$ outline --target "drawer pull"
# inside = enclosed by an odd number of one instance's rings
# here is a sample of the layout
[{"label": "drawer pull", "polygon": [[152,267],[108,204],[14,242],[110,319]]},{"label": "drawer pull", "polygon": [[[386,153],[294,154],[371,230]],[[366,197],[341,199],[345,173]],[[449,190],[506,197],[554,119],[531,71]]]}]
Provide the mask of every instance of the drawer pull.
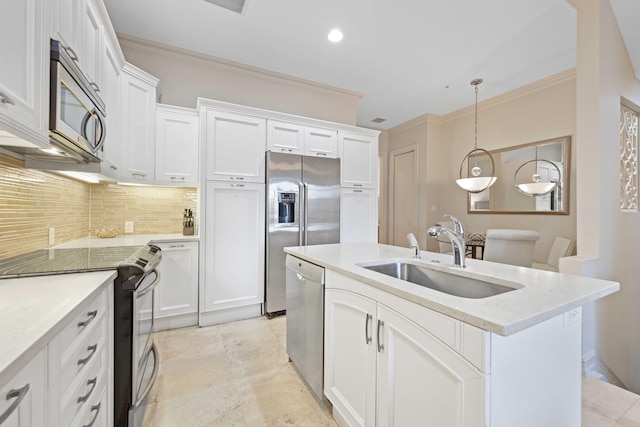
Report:
[{"label": "drawer pull", "polygon": [[95,311],[88,312],[87,315],[89,316],[87,320],[80,322],[77,324],[78,328],[87,326],[96,316],[97,314],[97,310],[93,310]]},{"label": "drawer pull", "polygon": [[94,412],[95,410],[95,414],[92,420],[87,424],[83,425],[83,427],[92,427],[96,420],[97,420],[101,405],[101,402],[98,403],[98,404],[91,406],[91,412]]},{"label": "drawer pull", "polygon": [[15,101],[14,101],[8,96],[2,92],[0,92],[0,103],[6,104],[15,105]]},{"label": "drawer pull", "polygon": [[86,384],[90,386],[90,390],[83,396],[79,397],[78,396],[77,403],[82,403],[88,400],[89,397],[95,389],[97,381],[97,376],[92,379],[88,380]]},{"label": "drawer pull", "polygon": [[8,392],[6,396],[6,400],[10,400],[16,398],[16,399],[11,405],[4,413],[0,415],[0,424],[4,423],[20,404],[26,395],[29,390],[30,386],[31,385],[27,384],[25,386],[19,389],[13,389]]},{"label": "drawer pull", "polygon": [[85,364],[93,357],[97,350],[97,344],[93,344],[95,345],[88,346],[87,349],[90,352],[87,357],[78,360],[77,364],[79,365],[83,365]]}]

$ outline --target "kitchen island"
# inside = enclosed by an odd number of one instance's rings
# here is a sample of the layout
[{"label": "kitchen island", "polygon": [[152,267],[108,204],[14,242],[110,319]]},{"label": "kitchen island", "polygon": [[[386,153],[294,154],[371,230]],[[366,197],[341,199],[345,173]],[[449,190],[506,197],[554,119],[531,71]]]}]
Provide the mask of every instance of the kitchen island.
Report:
[{"label": "kitchen island", "polygon": [[[581,407],[581,306],[619,290],[619,283],[469,259],[465,269],[454,267],[452,256],[422,251],[420,260],[414,260],[412,249],[366,243],[355,243],[285,248],[286,253],[325,267],[324,371],[324,394],[332,402],[334,416],[342,426],[387,425],[506,426],[548,426],[579,427]],[[383,261],[401,261],[449,274],[452,281],[462,278],[486,281],[514,289],[498,295],[474,299],[455,296],[382,274],[363,267]]]}]

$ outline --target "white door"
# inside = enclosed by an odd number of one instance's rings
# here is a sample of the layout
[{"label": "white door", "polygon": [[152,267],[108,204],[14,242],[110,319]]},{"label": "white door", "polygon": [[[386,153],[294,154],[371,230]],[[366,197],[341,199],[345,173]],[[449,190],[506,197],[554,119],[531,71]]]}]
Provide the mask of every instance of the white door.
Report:
[{"label": "white door", "polygon": [[413,233],[418,237],[417,210],[417,203],[418,199],[417,188],[417,147],[411,146],[389,152],[390,169],[389,202],[390,200],[389,218],[390,234],[389,238],[390,244],[397,246],[407,246],[406,234]]},{"label": "white door", "polygon": [[[162,261],[159,268],[161,276],[160,283],[154,290],[155,304],[155,315],[159,318],[197,313],[198,309],[198,242],[173,242],[171,243],[154,243],[162,249]],[[197,323],[197,317],[194,317],[193,325]]]},{"label": "white door", "polygon": [[378,242],[378,217],[377,213],[378,207],[377,193],[375,189],[361,189],[341,188],[340,195],[340,243],[355,242]]},{"label": "white door", "polygon": [[206,194],[204,290],[204,312],[260,304],[264,303],[264,258],[265,236],[265,193],[264,184],[246,183],[233,183],[217,181],[207,183]]},{"label": "white door", "polygon": [[485,427],[484,401],[485,393],[485,376],[440,340],[405,317],[383,305],[378,303],[378,318],[383,323],[379,334],[383,347],[378,354],[377,377],[378,413],[377,427],[414,425],[460,427]]},{"label": "white door", "polygon": [[206,167],[207,179],[216,180],[264,183],[265,177],[266,125],[266,119],[251,116],[208,110],[206,114]]},{"label": "white door", "polygon": [[346,420],[350,426],[375,426],[376,340],[375,334],[376,316],[376,305],[375,301],[357,294],[341,290],[325,289],[325,353],[324,392],[335,408]]},{"label": "white door", "polygon": [[2,19],[0,27],[0,88],[0,127],[26,139],[41,142],[47,141],[48,113],[49,63],[49,53],[50,17],[47,13],[50,2],[43,0],[7,0],[2,2],[0,7]]},{"label": "white door", "polygon": [[378,170],[378,138],[376,137],[339,132],[338,137],[339,151],[341,162],[341,187],[377,188]]},{"label": "white door", "polygon": [[197,184],[199,179],[199,119],[195,110],[176,107],[157,105],[156,110],[156,144],[155,181],[179,184]]},{"label": "white door", "polygon": [[[6,383],[0,386],[0,416],[9,416],[2,422],[2,427],[40,427],[46,425],[46,365],[45,350],[42,350],[20,371]],[[17,407],[12,406],[19,402]]]}]

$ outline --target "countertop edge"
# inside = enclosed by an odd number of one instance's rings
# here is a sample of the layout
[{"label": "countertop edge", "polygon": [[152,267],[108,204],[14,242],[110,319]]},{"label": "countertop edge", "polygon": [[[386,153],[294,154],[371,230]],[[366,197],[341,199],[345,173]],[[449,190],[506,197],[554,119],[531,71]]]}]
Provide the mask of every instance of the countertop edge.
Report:
[{"label": "countertop edge", "polygon": [[[391,283],[399,279],[383,278],[376,280],[345,267],[344,265],[334,264],[319,256],[312,254],[315,250],[311,247],[296,247],[284,248],[285,252],[336,272],[373,287],[397,296],[450,317],[502,336],[509,336],[576,308],[616,292],[620,287],[619,283],[615,282],[584,277],[585,281],[592,281],[597,280],[602,286],[597,290],[581,295],[577,295],[569,300],[543,308],[526,318],[498,323],[486,317],[482,317],[450,304],[445,303],[395,287]],[[397,252],[399,257],[410,258],[410,252],[404,248],[372,243],[367,245],[371,248],[377,245],[380,252]],[[524,268],[505,265],[500,265],[500,269],[508,269],[523,275]],[[434,258],[445,259],[442,254],[422,252]],[[530,275],[543,274],[560,274],[531,270]],[[365,262],[374,262],[374,259],[369,259]],[[339,251],[338,246],[331,248]],[[459,300],[466,300],[457,297],[453,297]],[[354,268],[358,263],[353,263]],[[495,264],[479,261],[482,263]]]},{"label": "countertop edge", "polygon": [[[98,276],[95,287],[83,297],[81,301],[59,318],[45,331],[38,337],[34,339],[32,343],[11,361],[7,363],[4,367],[0,366],[0,385],[4,384],[14,376],[22,369],[41,351],[46,348],[48,344],[64,327],[73,317],[79,314],[83,305],[90,300],[94,298],[108,286],[112,285],[117,275],[117,270],[105,271],[90,273],[77,273],[73,275],[81,275],[94,274]],[[9,280],[25,280],[23,277],[16,279],[6,279]]]}]

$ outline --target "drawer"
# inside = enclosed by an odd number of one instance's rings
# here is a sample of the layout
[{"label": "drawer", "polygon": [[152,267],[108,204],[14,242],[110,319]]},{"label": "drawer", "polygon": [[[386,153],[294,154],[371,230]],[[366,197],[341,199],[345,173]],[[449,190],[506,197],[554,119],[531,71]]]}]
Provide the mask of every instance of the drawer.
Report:
[{"label": "drawer", "polygon": [[100,295],[86,305],[78,315],[59,333],[57,337],[60,341],[60,349],[71,349],[76,345],[75,340],[80,340],[90,332],[104,315],[108,307],[107,302],[108,295],[107,291],[103,291]]},{"label": "drawer", "polygon": [[70,425],[73,419],[79,414],[83,413],[91,406],[90,402],[95,402],[100,390],[105,386],[108,377],[107,352],[104,350],[96,355],[96,359],[90,362],[87,370],[81,375],[75,378],[72,384],[62,396],[59,421],[61,426],[66,426]]},{"label": "drawer", "polygon": [[78,413],[71,423],[71,427],[109,427],[109,411],[106,375],[105,378],[96,389],[92,397],[87,402],[84,409]]},{"label": "drawer", "polygon": [[101,353],[106,350],[108,328],[107,317],[103,317],[89,335],[76,347],[67,354],[66,350],[60,359],[60,364],[52,369],[60,368],[60,378],[59,376],[60,385],[59,389],[61,393],[64,393],[76,376],[82,373],[87,367],[93,363],[93,359],[100,357]]}]

